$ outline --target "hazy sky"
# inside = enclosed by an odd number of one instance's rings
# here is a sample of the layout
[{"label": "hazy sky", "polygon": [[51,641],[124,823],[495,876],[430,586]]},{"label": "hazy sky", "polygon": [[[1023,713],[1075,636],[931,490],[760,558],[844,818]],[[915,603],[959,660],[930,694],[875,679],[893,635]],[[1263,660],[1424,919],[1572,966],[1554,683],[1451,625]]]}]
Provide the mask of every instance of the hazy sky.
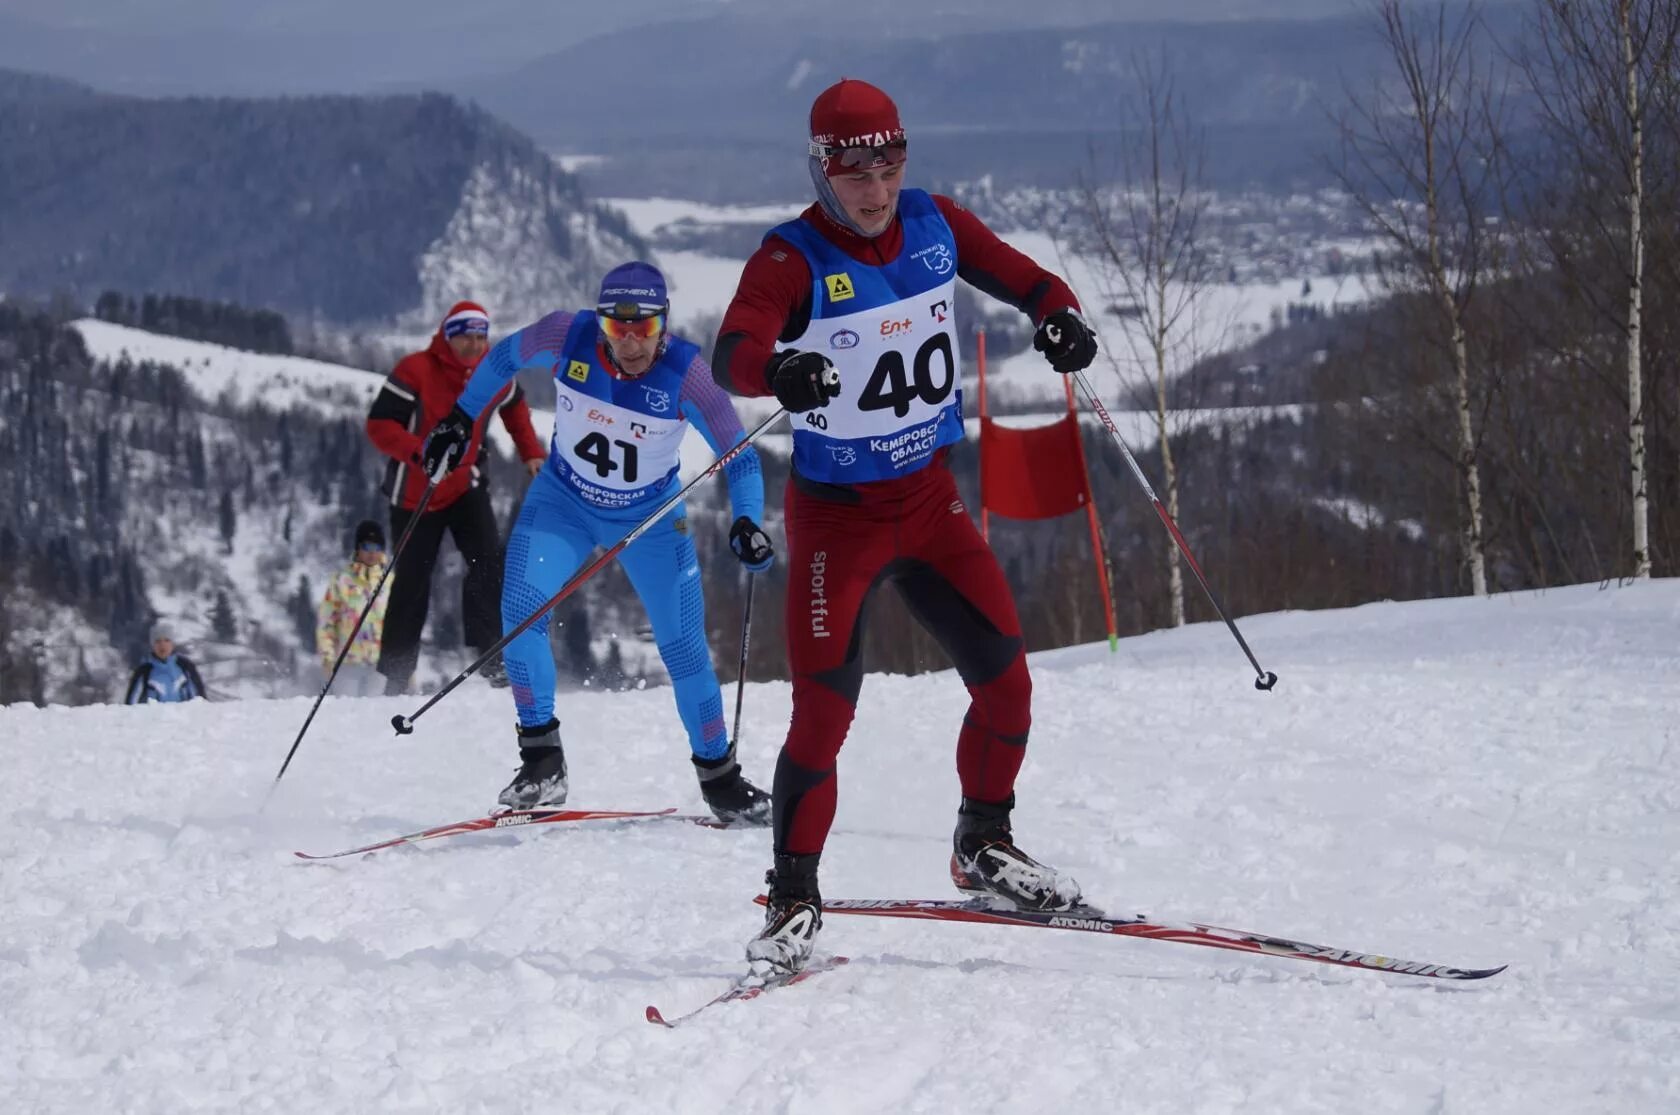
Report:
[{"label": "hazy sky", "polygon": [[205,93],[364,92],[393,87],[452,87],[461,80],[505,72],[604,32],[645,24],[652,34],[676,35],[672,22],[725,13],[808,30],[831,28],[852,37],[873,32],[891,38],[1025,26],[1066,26],[1131,19],[1307,18],[1351,11],[1361,0],[1177,0],[1166,10],[1155,0],[863,0],[722,0],[490,0],[309,0],[234,2],[226,0],[0,0],[0,66],[67,76],[109,91],[154,94]]},{"label": "hazy sky", "polygon": [[709,14],[722,11],[825,22],[842,20],[856,29],[872,20],[961,30],[973,19],[994,25],[1048,25],[1130,19],[1304,18],[1348,11],[1358,0],[1177,0],[1166,8],[1155,0],[935,0],[907,4],[902,0],[850,0],[841,8],[831,0],[619,0],[607,5],[581,0],[313,0],[230,3],[225,0],[0,0],[0,13],[53,27],[155,34],[218,31],[342,34],[385,30],[486,31],[507,25],[569,38],[607,28]]}]

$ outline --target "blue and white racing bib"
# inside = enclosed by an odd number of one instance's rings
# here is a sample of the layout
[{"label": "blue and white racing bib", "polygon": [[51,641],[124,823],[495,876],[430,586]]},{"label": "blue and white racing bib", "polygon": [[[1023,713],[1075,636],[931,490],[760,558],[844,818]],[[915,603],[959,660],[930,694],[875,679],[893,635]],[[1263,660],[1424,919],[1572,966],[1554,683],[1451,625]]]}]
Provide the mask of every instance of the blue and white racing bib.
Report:
[{"label": "blue and white racing bib", "polygon": [[643,376],[627,379],[614,376],[601,362],[593,313],[580,313],[573,323],[561,360],[555,364],[556,403],[554,428],[550,448],[550,464],[569,487],[590,504],[605,509],[624,509],[660,494],[676,473],[687,424],[679,405],[685,371],[696,350],[690,343],[673,337],[665,355]]},{"label": "blue and white racing bib", "polygon": [[963,439],[959,345],[954,311],[957,264],[954,236],[936,205],[923,190],[902,190],[897,204],[904,229],[904,247],[895,262],[878,268],[857,262],[800,219],[771,231],[800,249],[813,275],[812,317],[806,330],[791,346],[828,355],[841,373],[841,394],[822,408],[793,416],[795,464],[800,474],[819,482],[849,484],[900,477],[927,465],[937,449]]}]

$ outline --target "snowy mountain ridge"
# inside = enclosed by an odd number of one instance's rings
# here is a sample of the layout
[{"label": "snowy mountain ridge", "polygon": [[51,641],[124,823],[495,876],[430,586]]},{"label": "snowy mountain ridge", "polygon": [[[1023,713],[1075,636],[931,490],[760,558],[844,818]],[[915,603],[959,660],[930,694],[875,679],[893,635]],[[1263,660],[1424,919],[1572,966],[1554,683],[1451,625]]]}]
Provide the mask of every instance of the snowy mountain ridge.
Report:
[{"label": "snowy mountain ridge", "polygon": [[619,215],[591,200],[579,182],[525,136],[473,105],[436,93],[372,97],[146,99],[81,91],[41,92],[44,83],[0,80],[0,142],[13,152],[0,182],[0,211],[30,216],[11,225],[0,261],[0,289],[15,297],[67,294],[86,305],[107,291],[224,300],[275,311],[312,326],[434,328],[449,304],[464,297],[495,302],[491,312],[520,316],[592,296],[605,269],[643,249]]},{"label": "snowy mountain ridge", "polygon": [[468,297],[490,308],[503,332],[535,320],[561,306],[593,304],[602,274],[637,253],[637,246],[625,237],[601,206],[578,206],[561,183],[534,176],[521,166],[486,163],[475,168],[464,186],[460,203],[435,241],[421,255],[418,266],[421,295],[419,307],[400,320],[418,330],[430,332],[455,301]]}]

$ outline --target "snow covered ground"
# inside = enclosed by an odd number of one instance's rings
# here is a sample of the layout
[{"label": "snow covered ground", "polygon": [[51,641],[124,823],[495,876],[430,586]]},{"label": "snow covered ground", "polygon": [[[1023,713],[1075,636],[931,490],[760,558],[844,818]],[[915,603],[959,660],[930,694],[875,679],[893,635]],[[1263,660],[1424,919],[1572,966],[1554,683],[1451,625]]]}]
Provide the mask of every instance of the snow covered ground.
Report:
[{"label": "snow covered ground", "polygon": [[171,336],[86,317],[72,322],[94,359],[115,362],[125,355],[134,362],[151,361],[178,367],[194,390],[212,402],[225,396],[236,405],[261,404],[277,411],[302,406],[328,418],[342,413],[347,406],[367,407],[378,390],[384,375],[298,356],[255,353],[217,344]]},{"label": "snow covered ground", "polygon": [[[1310,304],[1327,312],[1368,302],[1371,294],[1367,279],[1358,275],[1333,276],[1313,273],[1273,282],[1211,283],[1169,333],[1169,374],[1187,371],[1197,360],[1249,343],[1274,327],[1292,304]],[[1031,230],[1007,233],[1003,239],[1067,280],[1100,338],[1100,354],[1089,374],[1095,389],[1112,399],[1122,384],[1153,384],[1153,365],[1139,320],[1128,324],[1104,309],[1112,303],[1124,301],[1122,293],[1091,257],[1069,253],[1047,233]],[[988,367],[988,386],[1000,404],[1017,406],[1031,402],[1056,402],[1062,389],[1059,377],[1045,375],[1043,356],[1028,349]]]},{"label": "snow covered ground", "polygon": [[[769,851],[768,834],[653,823],[489,834],[320,866],[293,859],[472,814],[490,802],[515,760],[508,695],[470,683],[394,739],[387,720],[419,702],[328,700],[266,815],[257,809],[309,701],[0,711],[0,1112],[375,1111],[762,1112],[1108,1110],[1195,1112],[1671,1112],[1680,1108],[1680,580],[1247,618],[1242,630],[1280,685],[1262,695],[1223,626],[1206,625],[1036,656],[1034,741],[1018,792],[1017,833],[1026,850],[1077,875],[1094,902],[1452,965],[1512,965],[1485,984],[1453,985],[1166,944],[1065,933],[830,917],[818,949],[852,957],[848,967],[668,1032],[642,1020],[647,1003],[678,1013],[723,989],[737,969]],[[870,678],[843,763],[841,804],[822,879],[830,896],[941,897],[957,790],[950,751],[966,695],[951,674]],[[566,699],[574,805],[624,808],[699,804],[668,690]],[[742,750],[751,775],[767,780],[789,710],[785,684],[749,688]]]}]

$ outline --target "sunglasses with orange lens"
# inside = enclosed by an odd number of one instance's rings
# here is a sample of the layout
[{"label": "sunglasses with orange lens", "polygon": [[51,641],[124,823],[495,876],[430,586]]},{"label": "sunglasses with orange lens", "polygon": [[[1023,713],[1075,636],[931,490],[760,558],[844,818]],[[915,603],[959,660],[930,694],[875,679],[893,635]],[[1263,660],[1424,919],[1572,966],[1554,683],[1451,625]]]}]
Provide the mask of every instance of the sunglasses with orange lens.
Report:
[{"label": "sunglasses with orange lens", "polygon": [[657,314],[632,320],[625,320],[603,315],[598,318],[601,331],[608,339],[615,341],[633,337],[646,340],[656,338],[664,332],[666,321],[665,315]]}]

